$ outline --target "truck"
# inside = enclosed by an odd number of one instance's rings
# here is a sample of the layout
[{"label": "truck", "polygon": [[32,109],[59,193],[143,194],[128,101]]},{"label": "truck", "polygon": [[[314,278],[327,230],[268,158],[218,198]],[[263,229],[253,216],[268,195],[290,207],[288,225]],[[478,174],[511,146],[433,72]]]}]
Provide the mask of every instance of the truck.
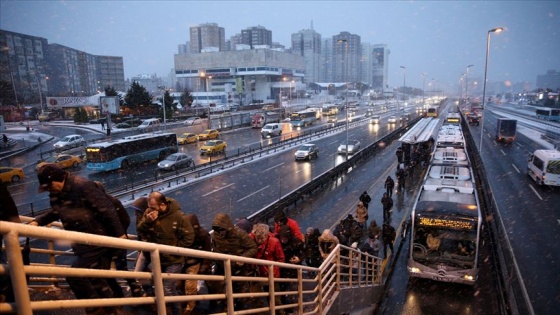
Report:
[{"label": "truck", "polygon": [[265,125],[269,123],[279,123],[280,121],[280,115],[278,112],[274,112],[268,111],[270,112],[258,112],[252,115],[251,118],[251,122],[252,128],[261,128]]},{"label": "truck", "polygon": [[513,119],[505,118],[498,118],[496,126],[496,141],[500,142],[509,143],[515,141],[516,135],[516,130],[517,120]]}]

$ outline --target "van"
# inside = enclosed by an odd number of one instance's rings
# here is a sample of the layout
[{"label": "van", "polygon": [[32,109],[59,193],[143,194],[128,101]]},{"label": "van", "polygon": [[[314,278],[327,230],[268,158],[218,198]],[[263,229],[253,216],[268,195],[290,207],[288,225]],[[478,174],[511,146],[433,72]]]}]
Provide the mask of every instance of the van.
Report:
[{"label": "van", "polygon": [[528,165],[527,174],[539,185],[560,186],[560,151],[556,150],[537,150],[528,158]]},{"label": "van", "polygon": [[279,123],[269,123],[262,127],[261,134],[263,139],[265,138],[269,138],[277,136],[280,136],[282,133],[282,125]]},{"label": "van", "polygon": [[137,128],[140,129],[144,129],[152,131],[155,130],[159,129],[159,128],[161,125],[160,120],[156,118],[150,118],[152,119],[147,119],[142,122]]},{"label": "van", "polygon": [[372,115],[370,119],[370,123],[373,124],[379,124],[380,122],[380,116],[378,115]]}]

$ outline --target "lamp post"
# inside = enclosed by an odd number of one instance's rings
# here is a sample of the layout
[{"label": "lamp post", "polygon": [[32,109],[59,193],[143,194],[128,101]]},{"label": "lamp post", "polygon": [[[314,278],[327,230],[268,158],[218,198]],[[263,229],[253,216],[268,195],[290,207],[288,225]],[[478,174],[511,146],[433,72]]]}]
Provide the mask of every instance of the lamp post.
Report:
[{"label": "lamp post", "polygon": [[465,82],[465,98],[467,102],[468,100],[468,80],[469,68],[475,66],[471,64],[466,67]]},{"label": "lamp post", "polygon": [[490,46],[490,37],[491,33],[498,33],[504,30],[503,26],[498,28],[494,28],[488,31],[487,34],[486,56],[485,61],[485,69],[483,86],[483,90],[482,111],[483,109],[480,135],[479,152],[483,151],[482,150],[482,141],[484,122],[485,118],[484,109],[485,111],[486,93],[487,74],[488,66],[488,62]]},{"label": "lamp post", "polygon": [[404,103],[406,99],[405,100],[406,83],[406,67],[404,66],[400,66],[400,68],[404,69],[403,82],[403,94],[402,92],[403,96],[403,109],[404,107]]},{"label": "lamp post", "polygon": [[163,118],[164,130],[166,130],[166,110],[165,99],[165,95],[166,87],[162,85],[157,87],[162,91],[162,100]]},{"label": "lamp post", "polygon": [[336,41],[338,42],[336,43],[342,43],[343,41],[346,45],[346,50],[345,55],[346,53],[345,75],[346,79],[345,78],[346,84],[345,82],[346,88],[346,99],[345,112],[346,132],[346,152],[345,156],[346,162],[348,159],[348,147],[349,143],[348,132],[349,125],[348,116],[348,40],[346,39],[340,39]]}]

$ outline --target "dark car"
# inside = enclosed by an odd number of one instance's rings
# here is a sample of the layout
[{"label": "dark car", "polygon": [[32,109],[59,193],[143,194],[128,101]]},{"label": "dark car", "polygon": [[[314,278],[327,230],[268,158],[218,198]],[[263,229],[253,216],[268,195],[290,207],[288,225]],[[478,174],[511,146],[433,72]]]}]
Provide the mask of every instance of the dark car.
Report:
[{"label": "dark car", "polygon": [[135,119],[129,119],[115,125],[115,127],[121,129],[125,129],[129,128],[138,127],[142,122],[142,120],[137,118],[133,118]]},{"label": "dark car", "polygon": [[102,117],[102,118],[93,119],[88,122],[91,124],[97,124],[106,123],[106,117]]},{"label": "dark car", "polygon": [[480,117],[478,115],[474,114],[469,114],[467,117],[468,123],[471,125],[476,125],[478,126],[480,122]]}]

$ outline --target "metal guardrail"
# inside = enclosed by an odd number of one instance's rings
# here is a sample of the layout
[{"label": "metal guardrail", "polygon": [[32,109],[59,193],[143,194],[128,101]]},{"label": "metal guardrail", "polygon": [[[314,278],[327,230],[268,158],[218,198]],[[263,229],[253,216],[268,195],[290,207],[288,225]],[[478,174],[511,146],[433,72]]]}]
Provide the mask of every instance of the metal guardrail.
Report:
[{"label": "metal guardrail", "polygon": [[513,251],[508,239],[507,231],[505,227],[490,185],[487,178],[484,165],[474,139],[467,124],[465,117],[462,118],[462,126],[463,134],[467,143],[467,151],[472,160],[475,179],[478,182],[477,189],[483,217],[493,219],[483,221],[485,226],[488,230],[486,235],[491,243],[492,255],[495,257],[493,266],[496,272],[491,273],[496,277],[495,283],[497,283],[502,314],[534,314],[529,298],[521,278],[520,272],[517,268]]}]

